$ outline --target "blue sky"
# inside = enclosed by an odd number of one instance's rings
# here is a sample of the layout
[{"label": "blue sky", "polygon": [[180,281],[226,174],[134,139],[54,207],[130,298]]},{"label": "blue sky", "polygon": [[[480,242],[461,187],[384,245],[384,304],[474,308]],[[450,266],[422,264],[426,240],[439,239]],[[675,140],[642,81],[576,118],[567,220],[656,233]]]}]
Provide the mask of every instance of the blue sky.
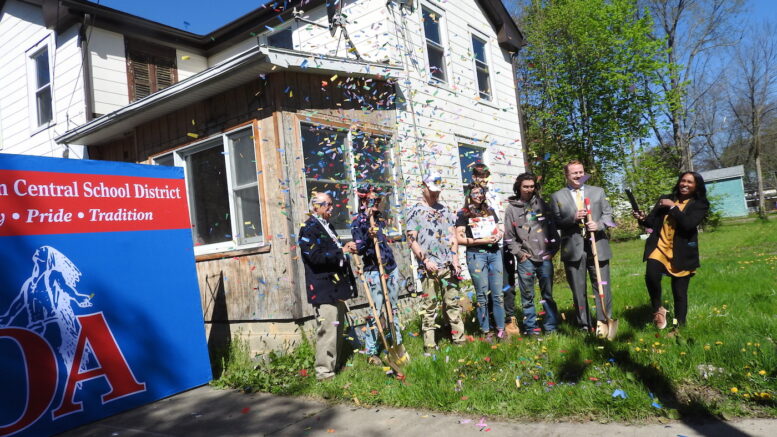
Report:
[{"label": "blue sky", "polygon": [[[186,0],[90,0],[96,3],[133,14],[174,27],[201,34],[207,33],[263,5],[266,0]],[[767,20],[777,21],[777,0],[748,0],[750,10],[745,17],[752,22]],[[277,2],[282,5],[283,0]]]}]

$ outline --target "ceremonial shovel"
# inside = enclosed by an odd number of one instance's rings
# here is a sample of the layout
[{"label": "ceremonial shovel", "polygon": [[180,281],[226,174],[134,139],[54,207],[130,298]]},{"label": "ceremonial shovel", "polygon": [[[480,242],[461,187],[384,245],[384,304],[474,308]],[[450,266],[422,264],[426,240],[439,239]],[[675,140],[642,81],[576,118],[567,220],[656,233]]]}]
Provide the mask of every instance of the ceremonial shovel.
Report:
[{"label": "ceremonial shovel", "polygon": [[[618,328],[618,321],[607,316],[606,306],[601,278],[599,262],[595,236],[595,232],[589,232],[594,260],[595,271],[598,288],[598,293],[603,313],[607,319],[608,330],[607,339],[612,340],[614,339]],[[592,217],[590,205],[590,199],[586,197],[585,200],[585,204],[587,215],[587,220],[588,222],[592,221]]]},{"label": "ceremonial shovel", "polygon": [[[376,257],[378,262],[381,285],[386,307],[388,322],[394,345],[388,348],[389,362],[393,357],[394,362],[400,365],[404,365],[410,361],[410,357],[403,344],[396,344],[397,336],[396,327],[394,323],[394,317],[387,286],[385,277],[385,273],[378,239],[377,230],[373,240],[376,253]],[[370,215],[370,228],[377,229],[373,215]]]},{"label": "ceremonial shovel", "polygon": [[375,319],[376,326],[380,337],[385,349],[389,352],[386,360],[389,367],[394,371],[396,376],[403,375],[394,357],[392,357],[383,329],[382,324],[380,320],[379,313],[377,310],[371,295],[368,284],[364,275],[363,264],[358,257],[354,257],[357,262],[357,268],[360,273],[360,277],[366,288],[366,296],[372,312],[372,314]]}]

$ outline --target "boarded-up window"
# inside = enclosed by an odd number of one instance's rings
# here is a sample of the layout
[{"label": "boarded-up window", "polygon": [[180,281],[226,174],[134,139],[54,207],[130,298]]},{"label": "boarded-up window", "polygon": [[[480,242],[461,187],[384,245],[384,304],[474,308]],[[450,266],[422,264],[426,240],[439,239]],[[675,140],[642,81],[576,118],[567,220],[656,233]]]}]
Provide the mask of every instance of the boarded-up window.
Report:
[{"label": "boarded-up window", "polygon": [[177,82],[176,54],[175,49],[157,45],[148,42],[129,39],[126,39],[127,72],[129,88],[129,101],[135,101],[172,85]]}]

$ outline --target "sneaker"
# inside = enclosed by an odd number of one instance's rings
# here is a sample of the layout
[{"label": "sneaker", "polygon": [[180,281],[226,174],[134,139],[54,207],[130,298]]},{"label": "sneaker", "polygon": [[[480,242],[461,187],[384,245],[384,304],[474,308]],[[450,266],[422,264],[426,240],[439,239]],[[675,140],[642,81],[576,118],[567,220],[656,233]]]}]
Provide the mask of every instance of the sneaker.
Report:
[{"label": "sneaker", "polygon": [[484,340],[485,342],[492,343],[494,342],[494,332],[490,331],[486,333],[485,332]]},{"label": "sneaker", "polygon": [[426,345],[424,347],[424,352],[427,353],[433,353],[437,351],[438,349],[436,345],[430,345],[432,346]]},{"label": "sneaker", "polygon": [[497,338],[501,340],[505,338],[505,330],[503,329],[498,329],[496,336]]},{"label": "sneaker", "polygon": [[667,312],[666,308],[660,307],[656,313],[654,313],[653,321],[656,327],[660,330],[666,328],[667,324],[666,316]]},{"label": "sneaker", "polygon": [[382,366],[383,364],[382,360],[376,355],[370,355],[368,359],[368,364],[375,366]]},{"label": "sneaker", "polygon": [[609,331],[609,329],[607,323],[602,321],[597,321],[596,334],[597,338],[607,338]]}]

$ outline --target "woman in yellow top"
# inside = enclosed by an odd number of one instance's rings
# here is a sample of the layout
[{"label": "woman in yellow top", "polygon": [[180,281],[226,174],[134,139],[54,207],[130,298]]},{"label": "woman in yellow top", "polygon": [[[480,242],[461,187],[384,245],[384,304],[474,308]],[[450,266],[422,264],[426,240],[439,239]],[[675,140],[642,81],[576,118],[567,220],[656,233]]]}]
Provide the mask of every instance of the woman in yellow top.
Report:
[{"label": "woman in yellow top", "polygon": [[667,311],[661,304],[661,283],[662,275],[670,275],[674,302],[674,317],[680,326],[685,326],[687,311],[687,293],[690,280],[699,266],[698,234],[697,229],[708,212],[710,205],[707,199],[705,183],[701,175],[694,172],[686,172],[681,174],[671,194],[662,196],[648,215],[641,211],[633,213],[641,225],[653,230],[647,240],[643,260],[647,262],[645,278],[654,314],[653,320],[658,329],[664,329],[667,324]]}]

